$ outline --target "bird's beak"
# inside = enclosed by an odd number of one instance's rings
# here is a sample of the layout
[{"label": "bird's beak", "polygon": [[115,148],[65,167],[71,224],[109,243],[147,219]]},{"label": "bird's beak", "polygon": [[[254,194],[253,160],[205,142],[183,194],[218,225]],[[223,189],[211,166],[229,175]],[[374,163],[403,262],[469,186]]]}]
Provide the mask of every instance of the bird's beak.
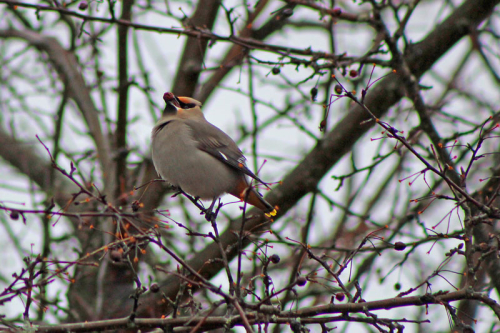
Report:
[{"label": "bird's beak", "polygon": [[169,104],[170,105],[176,108],[181,108],[180,104],[177,98],[174,94],[170,92],[166,92],[163,97],[164,100],[167,105]]}]

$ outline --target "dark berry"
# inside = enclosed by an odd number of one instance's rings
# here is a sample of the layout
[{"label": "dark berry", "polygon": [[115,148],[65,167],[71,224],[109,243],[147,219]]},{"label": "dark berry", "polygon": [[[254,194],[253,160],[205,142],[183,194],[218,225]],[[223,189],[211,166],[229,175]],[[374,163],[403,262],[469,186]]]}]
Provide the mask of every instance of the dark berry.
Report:
[{"label": "dark berry", "polygon": [[343,90],[341,86],[338,84],[336,84],[334,89],[337,95],[338,93],[338,95],[342,94]]},{"label": "dark berry", "polygon": [[276,264],[280,262],[280,258],[279,255],[275,254],[274,254],[269,257],[269,261],[273,263],[274,264]]},{"label": "dark berry", "polygon": [[160,288],[157,283],[153,283],[152,285],[151,283],[150,290],[152,293],[156,293],[160,291]]},{"label": "dark berry", "polygon": [[81,1],[78,8],[81,10],[86,10],[88,8],[88,4],[87,1]]},{"label": "dark berry", "polygon": [[297,278],[296,282],[298,286],[303,286],[307,283],[307,279],[305,277],[301,276]]},{"label": "dark berry", "polygon": [[316,98],[318,93],[318,89],[315,87],[313,87],[310,92],[311,98],[312,101],[316,101]]},{"label": "dark berry", "polygon": [[394,249],[397,251],[402,251],[406,248],[406,244],[405,244],[402,242],[396,242],[394,245]]},{"label": "dark berry", "polygon": [[15,211],[11,211],[10,216],[11,219],[14,220],[18,220],[19,218],[19,212],[14,210]]}]

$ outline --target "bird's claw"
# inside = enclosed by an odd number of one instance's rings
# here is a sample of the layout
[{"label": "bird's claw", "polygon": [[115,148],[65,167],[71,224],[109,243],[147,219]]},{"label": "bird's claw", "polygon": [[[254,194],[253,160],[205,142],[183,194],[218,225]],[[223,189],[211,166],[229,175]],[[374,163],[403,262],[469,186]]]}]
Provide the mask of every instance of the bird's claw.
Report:
[{"label": "bird's claw", "polygon": [[209,222],[215,222],[216,217],[216,213],[215,213],[211,211],[209,212],[205,212],[205,219]]}]

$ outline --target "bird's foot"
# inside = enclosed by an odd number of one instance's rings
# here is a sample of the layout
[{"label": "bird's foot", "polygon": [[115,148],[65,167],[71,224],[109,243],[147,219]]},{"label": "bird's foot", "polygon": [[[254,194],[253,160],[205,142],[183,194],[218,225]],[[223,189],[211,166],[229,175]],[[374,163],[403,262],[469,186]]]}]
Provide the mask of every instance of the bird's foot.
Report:
[{"label": "bird's foot", "polygon": [[214,209],[217,198],[215,198],[212,202],[208,209],[202,210],[201,214],[205,214],[205,217],[208,222],[210,222],[214,223],[216,219],[220,209],[222,207],[222,203],[219,198],[219,203],[214,213]]},{"label": "bird's foot", "polygon": [[[215,222],[217,215],[215,212],[211,211],[206,211],[204,212],[205,216],[205,219],[209,222]],[[203,215],[203,212],[202,213]]]}]

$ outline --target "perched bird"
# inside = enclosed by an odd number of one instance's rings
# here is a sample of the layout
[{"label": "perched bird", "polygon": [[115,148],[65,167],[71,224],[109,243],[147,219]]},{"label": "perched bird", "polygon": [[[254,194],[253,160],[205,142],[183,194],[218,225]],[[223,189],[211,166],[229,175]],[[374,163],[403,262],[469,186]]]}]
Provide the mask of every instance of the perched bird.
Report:
[{"label": "perched bird", "polygon": [[252,178],[268,187],[263,181],[247,168],[245,158],[235,142],[224,132],[206,120],[201,110],[201,102],[188,97],[178,97],[168,91],[163,97],[166,105],[161,118],[152,130],[152,156],[155,169],[161,177],[188,194],[204,200],[213,200],[207,211],[207,220],[209,220],[215,203],[222,194],[228,193],[262,210],[268,216],[276,216],[276,211],[250,184],[248,177]]}]

